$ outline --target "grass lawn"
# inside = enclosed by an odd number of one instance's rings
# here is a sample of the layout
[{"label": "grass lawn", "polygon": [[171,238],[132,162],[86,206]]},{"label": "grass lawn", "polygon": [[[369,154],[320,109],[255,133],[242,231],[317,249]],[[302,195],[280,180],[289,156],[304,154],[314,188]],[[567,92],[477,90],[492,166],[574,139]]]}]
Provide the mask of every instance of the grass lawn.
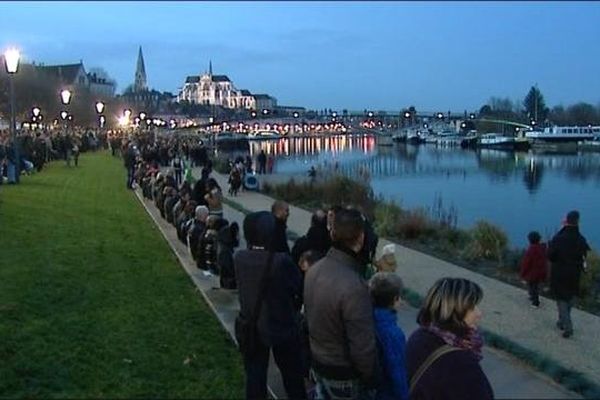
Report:
[{"label": "grass lawn", "polygon": [[18,186],[0,185],[0,397],[89,398],[239,398],[243,396],[243,373],[241,357],[152,222],[133,194],[125,188],[126,172],[120,160],[103,153],[82,154],[79,168],[67,168],[63,162],[52,163],[39,174],[23,178]]}]

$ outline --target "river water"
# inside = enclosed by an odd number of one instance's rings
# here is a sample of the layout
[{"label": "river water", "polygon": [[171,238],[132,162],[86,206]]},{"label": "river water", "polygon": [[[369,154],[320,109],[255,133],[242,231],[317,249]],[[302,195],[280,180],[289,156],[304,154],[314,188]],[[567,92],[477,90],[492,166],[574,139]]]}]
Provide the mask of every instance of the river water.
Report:
[{"label": "river water", "polygon": [[337,171],[352,177],[361,177],[368,171],[371,185],[375,193],[396,202],[405,208],[436,208],[441,204],[444,209],[456,209],[457,226],[469,228],[478,220],[486,220],[502,228],[507,234],[513,246],[525,247],[527,233],[532,230],[538,230],[546,240],[559,228],[564,215],[575,208],[581,212],[581,230],[593,249],[600,247],[600,153],[582,152],[577,153],[509,152],[483,149],[471,150],[456,148],[441,148],[434,145],[419,145],[394,144],[390,147],[378,146],[374,137],[366,135],[323,137],[321,138],[293,138],[274,141],[250,142],[247,149],[255,158],[261,149],[274,157],[274,173],[288,176],[303,174],[313,165],[322,171]]}]

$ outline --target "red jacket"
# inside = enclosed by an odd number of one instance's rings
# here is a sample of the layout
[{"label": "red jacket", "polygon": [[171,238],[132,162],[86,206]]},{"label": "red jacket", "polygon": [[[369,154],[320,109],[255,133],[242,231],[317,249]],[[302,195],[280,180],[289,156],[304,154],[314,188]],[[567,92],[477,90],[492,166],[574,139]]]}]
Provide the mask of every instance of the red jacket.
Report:
[{"label": "red jacket", "polygon": [[547,269],[546,244],[531,244],[527,250],[521,262],[521,277],[528,282],[541,282],[547,279]]}]

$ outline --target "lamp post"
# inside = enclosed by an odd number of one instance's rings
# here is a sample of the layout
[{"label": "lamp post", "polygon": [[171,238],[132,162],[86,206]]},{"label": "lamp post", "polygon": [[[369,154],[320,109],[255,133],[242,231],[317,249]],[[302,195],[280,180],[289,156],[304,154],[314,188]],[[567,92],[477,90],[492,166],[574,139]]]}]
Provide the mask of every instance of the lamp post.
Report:
[{"label": "lamp post", "polygon": [[102,114],[104,110],[105,106],[105,105],[102,101],[98,101],[95,105],[95,109],[98,115],[99,127],[100,128],[102,128],[103,122],[104,119]]},{"label": "lamp post", "polygon": [[[67,89],[65,89],[60,92],[60,96],[62,104],[66,107],[65,108],[69,105],[72,95],[71,91]],[[68,111],[62,111],[61,113],[61,117],[64,123],[65,133],[66,135],[68,132],[67,126],[68,126],[66,121],[68,116]]]},{"label": "lamp post", "polygon": [[19,183],[20,179],[20,161],[19,146],[17,142],[15,107],[14,79],[14,75],[17,73],[20,56],[20,52],[14,48],[9,48],[4,55],[5,67],[9,76],[11,115],[11,134],[13,143],[15,158],[15,183]]}]

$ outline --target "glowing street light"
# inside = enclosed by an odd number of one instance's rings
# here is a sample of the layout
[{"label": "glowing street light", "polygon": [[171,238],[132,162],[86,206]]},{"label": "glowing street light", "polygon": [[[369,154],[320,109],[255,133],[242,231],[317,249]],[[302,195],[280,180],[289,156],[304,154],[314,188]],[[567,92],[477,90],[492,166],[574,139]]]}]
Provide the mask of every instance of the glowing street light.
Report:
[{"label": "glowing street light", "polygon": [[140,120],[143,120],[141,121],[145,120],[146,116],[147,116],[145,112],[141,111],[143,112],[140,112],[139,116]]},{"label": "glowing street light", "polygon": [[37,118],[40,114],[41,110],[39,107],[35,107],[32,109],[32,113],[33,117]]},{"label": "glowing street light", "polygon": [[19,147],[16,138],[16,125],[15,104],[14,81],[14,76],[17,72],[20,58],[20,52],[15,48],[9,48],[4,54],[5,67],[9,76],[10,86],[11,124],[11,134],[15,152],[15,183],[19,183],[20,177],[20,162]]},{"label": "glowing street light", "polygon": [[101,115],[105,107],[105,104],[103,102],[99,101],[95,104],[96,112]]},{"label": "glowing street light", "polygon": [[68,112],[66,111],[61,111],[60,115],[62,120],[66,120],[68,115]]},{"label": "glowing street light", "polygon": [[409,111],[405,111],[407,112],[404,112],[404,118],[408,118],[407,119],[411,117],[411,113]]},{"label": "glowing street light", "polygon": [[265,115],[269,114],[269,110],[267,109],[263,109],[262,113],[264,114],[262,115]]},{"label": "glowing street light", "polygon": [[60,92],[60,94],[61,100],[63,105],[68,105],[70,102],[72,95],[71,91],[65,89]]},{"label": "glowing street light", "polygon": [[294,118],[298,118],[299,117],[299,113],[298,112],[294,112],[293,115]]},{"label": "glowing street light", "polygon": [[129,109],[125,109],[123,114],[125,117],[125,118],[129,119],[132,114],[132,111]]},{"label": "glowing street light", "polygon": [[443,119],[444,117],[443,113],[439,112],[436,114],[436,118],[439,119]]}]

